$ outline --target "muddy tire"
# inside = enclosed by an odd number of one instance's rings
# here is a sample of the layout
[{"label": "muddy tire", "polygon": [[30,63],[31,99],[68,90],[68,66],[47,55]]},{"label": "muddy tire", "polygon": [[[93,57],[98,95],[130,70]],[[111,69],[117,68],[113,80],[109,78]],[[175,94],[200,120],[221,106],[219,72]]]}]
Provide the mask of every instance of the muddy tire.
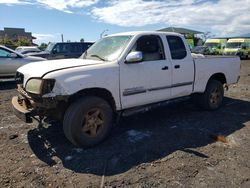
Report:
[{"label": "muddy tire", "polygon": [[222,104],[224,96],[224,89],[222,83],[216,80],[210,80],[207,85],[206,89],[204,93],[199,95],[197,99],[197,100],[201,107],[202,107],[207,110],[215,110],[219,108]]},{"label": "muddy tire", "polygon": [[72,103],[66,111],[63,122],[63,127],[64,133],[67,139],[73,144],[79,147],[90,147],[95,145],[99,143],[105,139],[111,131],[113,122],[113,113],[112,109],[108,103],[104,100],[100,98],[96,97],[84,97]]}]

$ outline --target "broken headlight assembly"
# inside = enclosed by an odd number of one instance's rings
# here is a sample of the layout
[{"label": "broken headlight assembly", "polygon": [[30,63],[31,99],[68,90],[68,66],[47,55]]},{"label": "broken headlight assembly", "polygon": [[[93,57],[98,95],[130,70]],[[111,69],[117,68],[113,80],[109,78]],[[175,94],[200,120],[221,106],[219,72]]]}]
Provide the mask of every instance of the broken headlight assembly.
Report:
[{"label": "broken headlight assembly", "polygon": [[26,92],[33,94],[41,95],[49,93],[52,91],[55,83],[55,80],[53,79],[47,79],[31,78],[33,79],[28,80],[25,87]]}]

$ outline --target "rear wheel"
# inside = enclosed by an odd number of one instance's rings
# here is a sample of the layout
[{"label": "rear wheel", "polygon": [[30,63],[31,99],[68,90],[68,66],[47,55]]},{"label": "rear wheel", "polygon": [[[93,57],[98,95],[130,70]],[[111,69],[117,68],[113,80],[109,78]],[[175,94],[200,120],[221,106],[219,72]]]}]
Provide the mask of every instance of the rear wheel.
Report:
[{"label": "rear wheel", "polygon": [[197,94],[195,97],[198,104],[202,107],[207,110],[215,110],[219,108],[222,104],[224,96],[224,89],[222,83],[216,80],[210,80],[207,85],[205,92],[202,94]]},{"label": "rear wheel", "polygon": [[112,127],[113,119],[113,112],[109,104],[104,100],[100,98],[96,97],[84,97],[71,104],[69,108],[67,109],[64,117],[63,126],[64,131],[65,135],[70,142],[77,146],[82,147],[88,147],[93,146],[99,143],[105,139],[110,132]]}]

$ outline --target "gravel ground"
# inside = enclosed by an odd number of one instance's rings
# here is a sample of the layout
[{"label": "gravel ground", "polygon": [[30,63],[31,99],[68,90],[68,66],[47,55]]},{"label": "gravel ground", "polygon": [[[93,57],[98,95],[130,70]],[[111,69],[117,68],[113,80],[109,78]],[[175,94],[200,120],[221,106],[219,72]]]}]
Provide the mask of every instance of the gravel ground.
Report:
[{"label": "gravel ground", "polygon": [[[238,84],[231,86],[227,92],[223,107],[214,112],[203,111],[193,105],[190,101],[186,101],[173,104],[146,113],[123,118],[107,140],[101,144],[91,149],[82,149],[76,148],[67,141],[63,134],[60,124],[53,124],[45,123],[37,129],[39,122],[26,124],[16,118],[11,109],[10,99],[16,94],[14,82],[10,80],[6,82],[0,81],[0,187],[106,187],[238,187],[250,187],[250,60],[242,61],[241,78]],[[221,135],[226,137],[217,137]]]}]

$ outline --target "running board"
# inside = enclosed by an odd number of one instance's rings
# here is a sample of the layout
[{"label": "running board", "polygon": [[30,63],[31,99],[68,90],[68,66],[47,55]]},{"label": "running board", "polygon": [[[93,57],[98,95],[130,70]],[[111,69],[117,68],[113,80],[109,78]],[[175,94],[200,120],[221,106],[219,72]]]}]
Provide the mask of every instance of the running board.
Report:
[{"label": "running board", "polygon": [[139,113],[145,113],[145,112],[153,110],[153,109],[168,105],[173,103],[182,102],[187,100],[190,99],[190,96],[184,96],[186,97],[175,98],[177,99],[172,99],[168,100],[155,103],[150,104],[137,107],[126,109],[123,111],[121,115],[126,117],[127,116],[133,115]]}]

